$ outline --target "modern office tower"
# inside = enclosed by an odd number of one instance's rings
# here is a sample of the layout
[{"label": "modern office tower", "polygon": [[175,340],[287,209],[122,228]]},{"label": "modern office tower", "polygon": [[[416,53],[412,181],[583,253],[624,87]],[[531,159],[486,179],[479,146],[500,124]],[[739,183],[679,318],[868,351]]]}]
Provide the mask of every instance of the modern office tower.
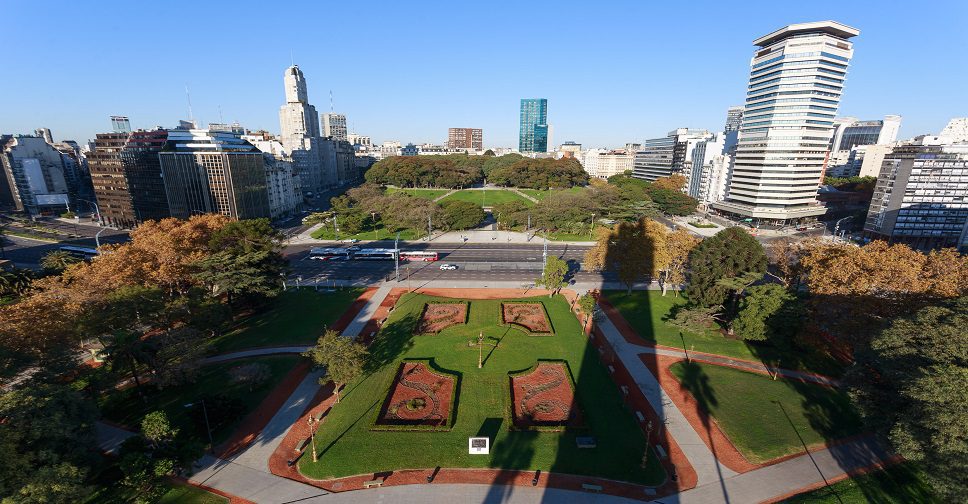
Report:
[{"label": "modern office tower", "polygon": [[483,150],[483,140],[482,129],[476,128],[448,128],[448,135],[447,148],[460,149]]},{"label": "modern office tower", "polygon": [[733,106],[728,108],[726,122],[724,130],[726,132],[738,131],[742,122],[744,107],[742,106]]},{"label": "modern office tower", "polygon": [[519,151],[523,153],[547,152],[548,140],[549,135],[547,119],[547,99],[521,99],[520,110]]},{"label": "modern office tower", "polygon": [[897,146],[885,159],[876,184],[864,228],[865,234],[873,238],[906,243],[920,249],[947,247],[968,248],[968,143],[951,143],[932,145],[922,138],[914,144]]},{"label": "modern office tower", "polygon": [[208,130],[214,132],[226,132],[233,133],[239,135],[245,135],[245,129],[239,122],[235,122],[230,124],[226,123],[208,123]]},{"label": "modern office tower", "polygon": [[68,183],[70,176],[69,171],[77,169],[74,161],[56,149],[42,137],[32,136],[4,136],[5,142],[0,148],[0,164],[3,170],[7,195],[1,197],[9,206],[18,211],[25,211],[32,215],[41,214],[59,214],[72,207],[70,196],[72,190]]},{"label": "modern office tower", "polygon": [[679,128],[668,133],[666,137],[647,139],[640,150],[636,152],[634,160],[633,176],[644,180],[653,181],[659,178],[685,172],[687,179],[692,166],[692,151],[696,143],[710,139],[714,136],[706,130]]},{"label": "modern office tower", "polygon": [[331,138],[336,140],[347,141],[347,125],[346,116],[342,114],[332,113],[324,113],[321,118],[322,122],[323,130],[322,136]]},{"label": "modern office tower", "polygon": [[145,221],[162,219],[170,216],[158,154],[165,145],[169,133],[165,129],[147,131],[141,130],[129,133],[119,132],[97,134],[94,149],[87,157],[100,217],[106,224],[121,228],[131,228]]},{"label": "modern office tower", "polygon": [[711,138],[695,142],[691,154],[691,169],[687,172],[682,173],[687,177],[687,191],[690,196],[698,199],[703,186],[708,184],[713,159],[717,156],[722,155],[726,134],[722,133]]},{"label": "modern office tower", "polygon": [[826,212],[816,199],[832,135],[832,127],[842,93],[848,64],[852,55],[852,45],[849,39],[859,34],[857,29],[832,21],[823,21],[789,25],[755,40],[756,49],[753,55],[746,101],[736,154],[726,200],[712,205],[721,212],[742,217],[782,222],[821,215]]},{"label": "modern office tower", "polygon": [[211,132],[207,130],[170,130],[167,142],[159,157],[168,202],[172,217],[186,219],[194,214],[215,212],[237,219],[261,218],[270,216],[265,162],[263,153],[237,135],[224,132]]},{"label": "modern office tower", "polygon": [[126,116],[110,116],[111,121],[112,125],[112,131],[115,133],[131,133],[132,131],[130,124],[129,118]]},{"label": "modern office tower", "polygon": [[901,121],[901,116],[895,115],[889,115],[883,120],[860,121],[854,118],[839,118],[834,121],[834,132],[830,152],[835,153],[839,151],[849,151],[855,147],[867,145],[887,145],[896,141]]}]

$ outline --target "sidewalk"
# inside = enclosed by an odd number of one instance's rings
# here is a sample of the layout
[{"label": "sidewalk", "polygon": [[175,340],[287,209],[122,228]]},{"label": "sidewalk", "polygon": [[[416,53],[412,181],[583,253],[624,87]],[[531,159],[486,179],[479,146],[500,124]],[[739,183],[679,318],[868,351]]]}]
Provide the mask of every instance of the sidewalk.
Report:
[{"label": "sidewalk", "polygon": [[[516,231],[475,229],[465,231],[435,232],[429,244],[462,244],[466,243],[483,244],[522,244],[541,245],[545,242],[542,237]],[[293,237],[289,240],[289,244],[317,244],[321,245],[343,243],[339,240],[324,240],[312,238],[311,234],[326,223],[321,223],[313,226]],[[567,245],[582,246],[589,246],[594,245],[595,241],[548,241],[549,246],[563,246]],[[400,240],[400,245],[416,245],[428,243],[426,239]],[[382,243],[391,243],[395,240],[391,237],[377,240]],[[364,243],[374,242],[372,240],[360,240]]]},{"label": "sidewalk", "polygon": [[737,475],[737,473],[722,465],[679,409],[661,387],[657,379],[638,356],[644,348],[628,343],[610,319],[606,316],[595,322],[601,331],[652,407],[665,425],[665,429],[671,434],[694,469],[698,477],[697,487]]}]

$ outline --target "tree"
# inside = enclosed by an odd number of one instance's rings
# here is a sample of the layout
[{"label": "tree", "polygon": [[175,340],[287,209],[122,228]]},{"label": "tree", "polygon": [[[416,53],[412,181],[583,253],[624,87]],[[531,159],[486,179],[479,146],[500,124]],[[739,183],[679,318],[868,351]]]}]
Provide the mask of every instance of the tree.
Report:
[{"label": "tree", "polygon": [[334,330],[327,330],[324,335],[319,338],[316,345],[302,354],[311,359],[315,365],[325,368],[325,375],[319,380],[322,386],[331,380],[334,384],[334,391],[336,395],[336,402],[339,403],[341,387],[360,376],[368,353],[365,347],[348,337],[344,337]]},{"label": "tree", "polygon": [[173,441],[175,437],[178,433],[178,429],[172,427],[165,412],[161,411],[154,411],[149,413],[142,419],[141,426],[141,434],[156,448],[166,443]]},{"label": "tree", "polygon": [[661,187],[656,187],[654,184],[646,190],[649,196],[659,210],[670,215],[683,216],[690,215],[695,212],[699,201],[678,190],[672,190]]},{"label": "tree", "polygon": [[678,174],[674,174],[669,176],[659,178],[652,182],[652,188],[665,190],[682,192],[686,185],[687,181],[685,176]]},{"label": "tree", "polygon": [[686,281],[686,268],[690,251],[699,243],[699,239],[684,229],[680,228],[667,234],[665,241],[665,256],[667,260],[666,267],[661,269],[660,279],[663,297],[665,296],[670,285],[674,288],[677,297],[681,285]]},{"label": "tree", "polygon": [[41,260],[41,266],[46,273],[51,274],[59,274],[72,265],[83,261],[64,250],[55,250],[46,254]]},{"label": "tree", "polygon": [[33,275],[29,269],[15,268],[11,270],[0,269],[0,298],[20,296],[29,291],[32,283]]},{"label": "tree", "polygon": [[495,155],[494,151],[490,149],[487,149],[483,154],[483,156],[490,157],[494,157]]},{"label": "tree", "polygon": [[567,285],[566,276],[568,272],[568,264],[564,260],[552,255],[547,258],[542,275],[535,283],[550,290],[549,297],[551,297],[559,292],[561,288]]},{"label": "tree", "polygon": [[230,303],[234,296],[246,296],[260,298],[272,297],[281,290],[279,278],[284,273],[286,261],[281,254],[281,234],[272,227],[268,219],[252,219],[230,222],[214,232],[210,239],[209,248],[213,253],[199,260],[195,265],[198,270],[193,277],[208,286],[213,296],[227,295]]},{"label": "tree", "polygon": [[455,230],[462,230],[476,227],[480,222],[484,220],[485,215],[482,207],[474,202],[455,200],[445,202],[442,206],[441,216],[448,229]]},{"label": "tree", "polygon": [[723,305],[734,291],[719,281],[739,277],[749,273],[763,275],[766,270],[767,261],[763,248],[749,233],[738,227],[732,227],[720,231],[715,235],[700,242],[690,253],[688,258],[689,282],[686,293],[691,302],[702,306],[711,307]]},{"label": "tree", "polygon": [[586,328],[589,321],[593,315],[598,302],[592,293],[587,293],[578,298],[578,304],[584,316],[583,329]]},{"label": "tree", "polygon": [[[752,286],[746,291],[746,295],[741,299],[738,314],[732,324],[733,331],[745,340],[764,341],[780,336],[777,326],[796,327],[797,321],[789,309],[784,317],[777,317],[788,305],[797,299],[782,286],[774,283]],[[784,336],[790,336],[787,332]]]},{"label": "tree", "polygon": [[866,424],[889,441],[895,453],[924,467],[924,474],[944,500],[953,502],[962,500],[968,493],[968,481],[963,476],[968,473],[968,415],[964,415],[968,397],[968,298],[963,297],[922,308],[912,315],[897,318],[872,338],[869,349],[859,352],[857,362],[845,376],[852,397],[864,416]]},{"label": "tree", "polygon": [[141,397],[145,398],[139,366],[144,365],[152,358],[150,348],[143,339],[140,332],[128,330],[119,330],[112,334],[102,337],[103,353],[112,370],[117,371],[124,366],[130,372],[137,391]]},{"label": "tree", "polygon": [[652,279],[657,278],[661,272],[669,266],[670,258],[666,241],[668,232],[664,226],[649,219],[641,219],[633,223],[618,223],[610,230],[599,230],[595,246],[585,254],[585,264],[589,269],[615,271],[630,293],[634,283],[645,278]]}]

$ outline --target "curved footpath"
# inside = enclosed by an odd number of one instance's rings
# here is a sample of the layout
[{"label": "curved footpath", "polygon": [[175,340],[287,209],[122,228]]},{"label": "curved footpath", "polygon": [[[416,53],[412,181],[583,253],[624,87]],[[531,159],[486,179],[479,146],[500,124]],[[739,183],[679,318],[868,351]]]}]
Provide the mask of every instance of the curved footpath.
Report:
[{"label": "curved footpath", "polygon": [[[304,378],[254,441],[244,449],[227,459],[207,455],[196,463],[197,472],[190,479],[191,483],[235,496],[234,502],[279,503],[350,503],[373,502],[416,503],[438,502],[525,503],[542,502],[621,503],[642,502],[614,496],[549,488],[474,484],[430,484],[408,485],[335,493],[271,474],[268,467],[268,459],[319,391],[318,373],[311,373]],[[871,438],[861,438],[788,459],[782,462],[740,474],[725,467],[718,461],[683,414],[669,398],[638,355],[646,352],[683,358],[684,352],[663,347],[647,347],[628,342],[607,316],[598,322],[598,326],[655,410],[663,412],[667,428],[697,472],[699,482],[695,488],[653,501],[657,503],[728,503],[773,501],[788,495],[793,491],[825,484],[891,461],[893,456]],[[383,284],[343,332],[347,336],[358,337],[391,291],[391,284]],[[218,362],[252,356],[303,352],[307,346],[287,346],[246,350],[207,358],[206,362]],[[131,433],[99,422],[98,437],[103,450],[115,449]],[[713,364],[739,367],[757,364],[723,357],[692,353],[692,358]],[[781,369],[782,376],[829,384],[833,380]],[[424,287],[451,288],[450,281]],[[774,371],[763,366],[762,372]]]}]

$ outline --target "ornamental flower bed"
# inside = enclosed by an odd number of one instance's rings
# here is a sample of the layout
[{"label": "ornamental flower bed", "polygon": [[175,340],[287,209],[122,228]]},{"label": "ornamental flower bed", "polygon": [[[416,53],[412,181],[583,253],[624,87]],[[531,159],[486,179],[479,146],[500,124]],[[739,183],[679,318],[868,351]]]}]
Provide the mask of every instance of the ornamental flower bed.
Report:
[{"label": "ornamental flower bed", "polygon": [[543,304],[539,303],[502,303],[502,322],[506,325],[512,325],[520,327],[532,334],[545,335],[549,335],[553,333],[552,328]]},{"label": "ornamental flower bed", "polygon": [[576,401],[573,381],[567,364],[562,361],[540,361],[536,366],[523,372],[510,375],[510,384],[512,425],[518,429],[533,429],[559,431],[569,427],[580,427],[582,423],[581,413]]},{"label": "ornamental flower bed", "polygon": [[436,334],[446,328],[454,325],[465,324],[467,319],[468,307],[467,303],[462,302],[458,303],[429,303],[425,304],[417,330],[417,334]]},{"label": "ornamental flower bed", "polygon": [[449,429],[454,408],[455,390],[457,381],[455,376],[433,370],[429,360],[403,362],[389,391],[374,428],[378,430]]}]

